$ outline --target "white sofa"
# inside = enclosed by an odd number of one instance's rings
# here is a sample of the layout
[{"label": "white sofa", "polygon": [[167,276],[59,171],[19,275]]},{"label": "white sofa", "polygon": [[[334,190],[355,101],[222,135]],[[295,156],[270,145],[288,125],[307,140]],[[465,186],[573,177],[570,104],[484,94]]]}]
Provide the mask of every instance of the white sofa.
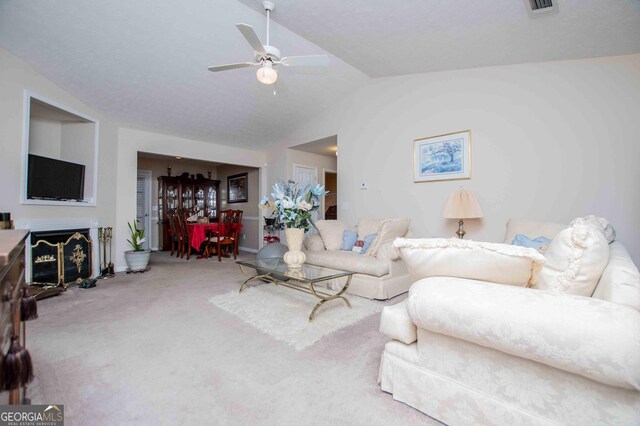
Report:
[{"label": "white sofa", "polygon": [[[396,305],[385,307],[381,317],[380,331],[390,338],[383,351],[378,379],[382,390],[391,393],[394,398],[450,425],[640,425],[640,274],[622,244],[616,241],[609,246],[609,260],[591,297],[580,296],[461,278],[431,277],[418,280],[410,288],[408,299]],[[549,235],[561,229],[561,225],[550,225],[538,235]],[[508,230],[507,243],[514,237]]]},{"label": "white sofa", "polygon": [[[332,223],[335,243],[327,249],[323,240],[319,234],[310,235],[305,239],[304,246],[306,258],[306,263],[324,267],[346,270],[355,272],[346,292],[371,299],[386,300],[407,292],[412,282],[409,275],[405,264],[392,244],[395,237],[411,235],[410,231],[407,231],[410,221],[408,221],[397,228],[402,229],[400,235],[393,236],[389,235],[381,241],[375,255],[367,255],[339,249],[342,233],[346,226],[335,226],[339,221],[319,221],[316,225],[320,227],[323,233],[322,222],[328,224]],[[370,228],[372,233],[386,221],[395,219],[362,219],[359,226],[366,226]]]}]

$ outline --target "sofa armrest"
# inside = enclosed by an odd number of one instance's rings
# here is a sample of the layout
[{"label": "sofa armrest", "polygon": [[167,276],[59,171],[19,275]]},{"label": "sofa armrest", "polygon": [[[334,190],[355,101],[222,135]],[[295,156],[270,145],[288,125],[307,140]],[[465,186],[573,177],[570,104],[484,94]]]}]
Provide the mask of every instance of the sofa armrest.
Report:
[{"label": "sofa armrest", "polygon": [[606,384],[629,389],[640,390],[640,312],[630,307],[592,298],[451,277],[430,277],[415,282],[410,290],[407,306],[407,312],[417,327],[471,342],[587,377]]},{"label": "sofa armrest", "polygon": [[380,323],[380,332],[390,338],[401,341],[406,344],[411,344],[417,340],[417,329],[414,323],[413,323],[406,310],[407,300],[405,300],[393,305],[384,306],[381,316]]},{"label": "sofa armrest", "polygon": [[407,266],[404,261],[400,255],[400,251],[393,246],[393,241],[388,243],[381,246],[376,254],[376,259],[383,260],[389,264],[389,275],[396,277],[403,275],[408,274]]},{"label": "sofa armrest", "polygon": [[381,259],[393,261],[397,260],[401,258],[400,251],[393,246],[393,241],[392,241],[385,244],[381,245],[376,254],[376,258]]},{"label": "sofa armrest", "polygon": [[323,242],[319,234],[313,234],[307,236],[304,241],[304,246],[307,251],[324,251],[325,247]]},{"label": "sofa armrest", "polygon": [[380,246],[376,255],[376,258],[388,262],[389,266],[389,274],[394,276],[398,276],[408,274],[408,271],[405,263],[400,254],[399,250],[393,246],[393,242],[390,242]]}]

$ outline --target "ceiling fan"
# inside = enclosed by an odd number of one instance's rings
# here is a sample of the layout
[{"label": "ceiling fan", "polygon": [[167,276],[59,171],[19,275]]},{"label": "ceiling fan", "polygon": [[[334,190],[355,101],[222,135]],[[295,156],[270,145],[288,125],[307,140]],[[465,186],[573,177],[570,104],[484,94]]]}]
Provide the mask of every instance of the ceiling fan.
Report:
[{"label": "ceiling fan", "polygon": [[329,65],[329,58],[325,55],[317,55],[281,57],[280,51],[275,47],[270,45],[269,35],[270,14],[275,8],[274,2],[268,1],[263,1],[263,6],[267,14],[267,28],[266,43],[264,46],[260,41],[254,30],[250,25],[242,23],[235,25],[238,29],[253,48],[255,56],[255,61],[221,65],[208,67],[208,70],[214,72],[258,66],[260,67],[257,71],[257,79],[262,83],[268,85],[274,84],[277,80],[278,74],[275,67],[279,65],[286,66],[305,66],[324,67]]}]

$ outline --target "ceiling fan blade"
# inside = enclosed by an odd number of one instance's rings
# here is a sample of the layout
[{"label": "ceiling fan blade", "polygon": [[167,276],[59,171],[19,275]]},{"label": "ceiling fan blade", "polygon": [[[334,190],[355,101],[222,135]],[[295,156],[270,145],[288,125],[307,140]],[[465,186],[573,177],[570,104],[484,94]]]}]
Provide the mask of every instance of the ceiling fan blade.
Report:
[{"label": "ceiling fan blade", "polygon": [[329,66],[329,57],[326,55],[310,55],[308,56],[295,56],[285,57],[281,59],[280,64],[287,66],[303,66],[324,67]]},{"label": "ceiling fan blade", "polygon": [[218,66],[214,66],[208,67],[208,70],[214,72],[224,71],[227,70],[244,68],[259,65],[258,63],[250,62],[242,62],[244,63],[227,64]]},{"label": "ceiling fan blade", "polygon": [[253,28],[247,24],[241,23],[235,25],[238,29],[253,48],[255,50],[261,53],[266,53],[264,47],[260,41]]}]

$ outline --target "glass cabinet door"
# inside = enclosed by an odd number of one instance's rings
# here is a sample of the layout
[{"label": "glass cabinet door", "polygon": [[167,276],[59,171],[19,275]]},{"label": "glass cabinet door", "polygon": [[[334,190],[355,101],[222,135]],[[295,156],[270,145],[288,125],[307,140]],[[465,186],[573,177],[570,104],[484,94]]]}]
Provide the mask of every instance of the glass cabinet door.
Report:
[{"label": "glass cabinet door", "polygon": [[175,184],[168,184],[166,188],[166,206],[168,211],[175,211],[178,207],[178,190]]},{"label": "glass cabinet door", "polygon": [[195,207],[195,211],[199,217],[204,217],[206,212],[205,211],[205,192],[204,188],[200,186],[196,186],[194,190]]},{"label": "glass cabinet door", "polygon": [[217,217],[217,190],[215,186],[208,186],[207,191],[206,201],[207,207],[206,214],[209,218],[213,218]]},{"label": "glass cabinet door", "polygon": [[163,218],[163,211],[164,213],[163,204],[164,201],[163,196],[163,183],[159,182],[158,187],[158,216],[160,219],[161,222]]},{"label": "glass cabinet door", "polygon": [[193,186],[191,185],[183,185],[182,194],[182,208],[186,210],[191,211],[192,210],[194,206],[193,193]]}]

